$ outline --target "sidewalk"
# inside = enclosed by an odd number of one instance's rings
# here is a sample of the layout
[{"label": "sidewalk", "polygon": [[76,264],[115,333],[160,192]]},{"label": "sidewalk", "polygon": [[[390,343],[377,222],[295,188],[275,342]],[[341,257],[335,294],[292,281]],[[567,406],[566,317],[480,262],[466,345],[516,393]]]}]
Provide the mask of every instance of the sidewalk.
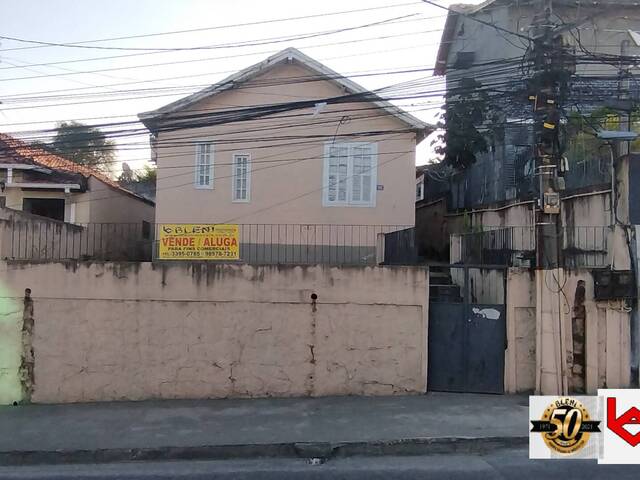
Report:
[{"label": "sidewalk", "polygon": [[0,464],[73,463],[138,460],[235,458],[285,456],[318,457],[358,455],[392,455],[475,451],[526,445],[528,432],[528,398],[524,396],[508,396],[434,393],[421,396],[389,397],[338,397],[316,398],[133,402],[65,405],[35,405],[0,408]]}]

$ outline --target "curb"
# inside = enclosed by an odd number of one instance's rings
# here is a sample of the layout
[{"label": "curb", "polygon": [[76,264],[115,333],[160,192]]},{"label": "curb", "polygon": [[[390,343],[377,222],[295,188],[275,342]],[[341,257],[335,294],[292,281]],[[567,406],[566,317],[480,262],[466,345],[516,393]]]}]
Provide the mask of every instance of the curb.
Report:
[{"label": "curb", "polygon": [[479,454],[491,451],[521,447],[528,445],[528,436],[518,437],[452,437],[403,439],[387,441],[330,443],[326,442],[306,442],[271,444],[248,444],[201,446],[138,448],[122,448],[86,450],[22,451],[10,451],[0,452],[0,466],[106,463],[141,461],[195,460],[213,460],[286,457],[291,458],[318,458],[325,459],[355,456],[398,456],[463,453],[470,454]]}]

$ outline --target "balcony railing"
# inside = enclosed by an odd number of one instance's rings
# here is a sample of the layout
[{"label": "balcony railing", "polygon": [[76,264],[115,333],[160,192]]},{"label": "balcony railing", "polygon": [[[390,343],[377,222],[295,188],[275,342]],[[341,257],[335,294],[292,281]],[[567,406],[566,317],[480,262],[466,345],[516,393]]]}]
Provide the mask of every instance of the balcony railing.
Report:
[{"label": "balcony railing", "polygon": [[[451,263],[521,266],[534,266],[536,259],[536,228],[532,226],[510,226],[506,227],[483,227],[482,231],[453,234],[451,238]],[[609,238],[612,230],[607,226],[572,226],[570,227],[561,227],[558,233],[553,234],[558,242],[560,264],[568,268],[593,267],[602,267],[608,265],[609,261],[608,252]]]}]

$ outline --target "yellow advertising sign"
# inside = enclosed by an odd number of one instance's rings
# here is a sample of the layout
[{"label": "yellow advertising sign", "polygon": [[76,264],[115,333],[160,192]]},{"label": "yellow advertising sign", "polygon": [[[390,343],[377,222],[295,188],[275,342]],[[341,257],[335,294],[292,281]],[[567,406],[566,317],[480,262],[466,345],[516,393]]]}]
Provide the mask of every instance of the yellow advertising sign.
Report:
[{"label": "yellow advertising sign", "polygon": [[159,249],[158,258],[169,260],[239,260],[239,232],[238,225],[224,224],[159,224]]}]

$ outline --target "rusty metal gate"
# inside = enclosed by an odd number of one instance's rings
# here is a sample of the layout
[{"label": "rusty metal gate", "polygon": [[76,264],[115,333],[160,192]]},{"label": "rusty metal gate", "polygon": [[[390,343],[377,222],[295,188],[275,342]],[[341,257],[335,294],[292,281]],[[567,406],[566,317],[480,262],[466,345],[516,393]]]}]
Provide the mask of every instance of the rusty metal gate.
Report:
[{"label": "rusty metal gate", "polygon": [[504,355],[506,347],[506,320],[505,313],[506,291],[506,267],[499,267],[450,265],[441,267],[430,267],[430,288],[428,342],[428,391],[468,392],[473,393],[504,393]]}]

